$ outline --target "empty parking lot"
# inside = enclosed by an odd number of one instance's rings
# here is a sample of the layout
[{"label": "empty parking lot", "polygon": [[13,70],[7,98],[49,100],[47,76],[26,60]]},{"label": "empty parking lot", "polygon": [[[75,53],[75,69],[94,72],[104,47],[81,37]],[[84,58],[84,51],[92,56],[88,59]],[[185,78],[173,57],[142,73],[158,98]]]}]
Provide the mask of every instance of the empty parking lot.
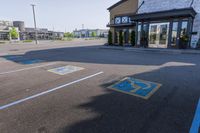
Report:
[{"label": "empty parking lot", "polygon": [[[101,40],[96,41],[92,41],[80,41],[65,43],[50,42],[52,44],[41,44],[37,46],[23,45],[13,47],[10,45],[1,46],[0,69],[0,132],[3,133],[83,133],[180,133],[187,133],[192,130],[198,132],[199,128],[199,119],[198,105],[200,93],[199,85],[200,77],[200,64],[199,59],[200,55],[186,54],[175,54],[144,52],[134,52],[99,48],[105,42]],[[136,93],[139,89],[147,90],[152,87],[147,86],[155,86],[147,92],[143,93]],[[119,83],[128,77],[129,79],[123,84]]]}]

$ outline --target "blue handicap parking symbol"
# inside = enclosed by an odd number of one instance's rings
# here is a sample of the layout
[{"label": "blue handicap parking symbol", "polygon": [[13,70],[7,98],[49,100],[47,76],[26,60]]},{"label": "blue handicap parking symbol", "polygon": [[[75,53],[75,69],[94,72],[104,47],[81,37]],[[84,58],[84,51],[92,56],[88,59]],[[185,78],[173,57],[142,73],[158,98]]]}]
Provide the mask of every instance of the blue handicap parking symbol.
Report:
[{"label": "blue handicap parking symbol", "polygon": [[60,68],[56,68],[55,71],[59,73],[63,73],[67,71],[68,71],[70,70],[65,67],[58,67]]},{"label": "blue handicap parking symbol", "polygon": [[24,57],[21,55],[7,55],[5,56],[1,56],[4,58],[7,60],[8,60],[18,63],[28,65],[38,63],[45,62],[43,60],[37,59],[29,59],[25,57]]},{"label": "blue handicap parking symbol", "polygon": [[161,84],[153,82],[146,81],[133,78],[129,77],[126,78],[115,84],[109,87],[111,89],[124,93],[140,97],[146,99],[147,99],[161,87]]},{"label": "blue handicap parking symbol", "polygon": [[60,75],[64,75],[78,71],[85,69],[84,68],[73,66],[67,65],[69,66],[65,66],[52,69],[48,70],[50,72],[55,73]]},{"label": "blue handicap parking symbol", "polygon": [[19,62],[25,59],[23,56],[19,55],[7,55],[2,57],[5,58],[7,60],[9,60],[15,62]]}]

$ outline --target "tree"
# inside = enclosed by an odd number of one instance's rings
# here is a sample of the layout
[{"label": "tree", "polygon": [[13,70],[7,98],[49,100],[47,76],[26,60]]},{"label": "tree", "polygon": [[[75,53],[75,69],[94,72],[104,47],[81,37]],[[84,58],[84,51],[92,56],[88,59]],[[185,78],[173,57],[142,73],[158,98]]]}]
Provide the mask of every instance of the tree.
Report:
[{"label": "tree", "polygon": [[135,46],[135,31],[132,31],[131,34],[131,45],[134,46]]},{"label": "tree", "polygon": [[119,39],[118,41],[118,34],[119,33],[115,32],[115,43],[118,43]]},{"label": "tree", "polygon": [[186,34],[185,34],[181,36],[179,42],[179,48],[182,49],[186,49],[188,46],[189,40],[189,36]]},{"label": "tree", "polygon": [[67,33],[64,33],[64,37],[71,38],[73,37],[73,34],[69,32],[65,32]]},{"label": "tree", "polygon": [[17,31],[15,27],[12,27],[12,29],[10,29],[9,34],[11,38],[12,39],[17,39],[19,37],[19,33]]},{"label": "tree", "polygon": [[119,33],[119,45],[122,46],[123,46],[123,32],[121,30]]},{"label": "tree", "polygon": [[91,36],[94,37],[96,37],[96,32],[92,32]]},{"label": "tree", "polygon": [[113,32],[109,31],[108,38],[108,44],[111,45],[112,45],[112,33]]},{"label": "tree", "polygon": [[140,45],[145,48],[149,47],[148,46],[148,39],[147,34],[143,29],[142,31],[142,37],[141,35]]}]

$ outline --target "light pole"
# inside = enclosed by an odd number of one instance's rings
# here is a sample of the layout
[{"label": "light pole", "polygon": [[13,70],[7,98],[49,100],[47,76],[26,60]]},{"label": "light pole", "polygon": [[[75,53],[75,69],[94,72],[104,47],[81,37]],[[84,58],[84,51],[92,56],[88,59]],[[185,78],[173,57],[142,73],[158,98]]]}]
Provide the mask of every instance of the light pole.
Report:
[{"label": "light pole", "polygon": [[33,12],[34,23],[35,31],[35,43],[38,44],[37,35],[38,37],[37,28],[36,22],[35,11],[35,6],[37,5],[31,4]]},{"label": "light pole", "polygon": [[194,0],[192,0],[190,6],[191,8],[194,2]]}]

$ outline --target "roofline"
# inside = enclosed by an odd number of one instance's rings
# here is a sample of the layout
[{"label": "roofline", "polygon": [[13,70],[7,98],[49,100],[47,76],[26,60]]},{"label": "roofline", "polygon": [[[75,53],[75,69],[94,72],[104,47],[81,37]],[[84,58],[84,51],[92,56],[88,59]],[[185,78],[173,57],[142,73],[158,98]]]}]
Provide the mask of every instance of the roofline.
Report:
[{"label": "roofline", "polygon": [[120,1],[109,7],[107,10],[109,10],[109,11],[121,4],[129,0],[120,0]]},{"label": "roofline", "polygon": [[[155,17],[157,17],[161,14],[165,14],[161,17],[165,17],[168,16],[169,18],[169,15],[167,14],[171,13],[171,14],[170,18],[171,17],[177,16],[176,17],[179,15],[189,15],[194,18],[197,13],[194,9],[195,8],[191,8],[191,7],[189,8],[184,8],[176,9],[166,10],[154,12],[142,13],[133,15],[132,17],[131,15],[131,20],[134,21],[145,19],[152,19],[153,15]],[[139,16],[144,16],[144,18],[143,18]]]}]

